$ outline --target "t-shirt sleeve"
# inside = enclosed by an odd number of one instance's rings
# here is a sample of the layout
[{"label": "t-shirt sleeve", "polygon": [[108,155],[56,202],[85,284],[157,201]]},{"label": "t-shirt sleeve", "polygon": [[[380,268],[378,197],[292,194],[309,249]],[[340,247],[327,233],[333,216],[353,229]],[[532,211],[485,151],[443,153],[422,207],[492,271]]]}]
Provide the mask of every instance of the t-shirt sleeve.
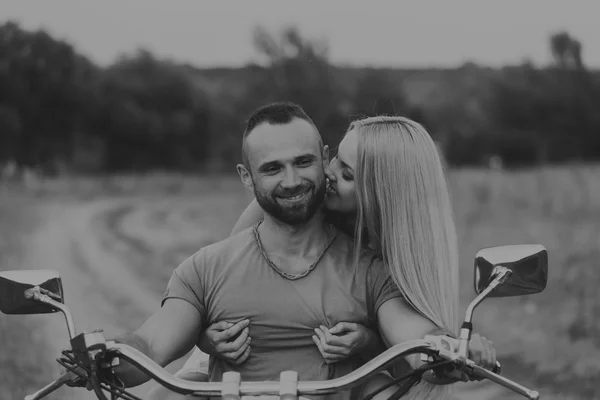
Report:
[{"label": "t-shirt sleeve", "polygon": [[367,276],[368,280],[370,295],[370,303],[372,306],[372,315],[376,315],[379,307],[387,301],[393,298],[402,297],[402,294],[397,286],[392,279],[387,270],[381,261],[376,259],[369,267]]},{"label": "t-shirt sleeve", "polygon": [[180,299],[186,301],[194,306],[198,310],[201,315],[203,323],[206,321],[207,311],[205,306],[204,289],[203,281],[201,278],[201,271],[202,265],[198,265],[201,261],[200,252],[188,258],[179,265],[174,271],[169,281],[164,295],[161,302],[161,307],[167,299],[174,298]]}]

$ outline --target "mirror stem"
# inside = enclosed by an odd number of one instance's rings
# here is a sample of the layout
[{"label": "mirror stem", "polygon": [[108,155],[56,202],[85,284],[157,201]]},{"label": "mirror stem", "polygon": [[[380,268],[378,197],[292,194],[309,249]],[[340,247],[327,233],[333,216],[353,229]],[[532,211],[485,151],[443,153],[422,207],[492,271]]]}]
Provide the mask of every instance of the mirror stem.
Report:
[{"label": "mirror stem", "polygon": [[45,303],[50,305],[60,310],[64,314],[66,321],[69,335],[71,339],[76,336],[76,332],[74,322],[69,308],[65,305],[52,299],[50,296],[41,292],[41,288],[36,286],[36,287],[29,289],[25,291],[25,298],[31,299]]},{"label": "mirror stem", "polygon": [[512,273],[510,269],[498,265],[491,277],[495,277],[491,283],[471,302],[467,309],[465,319],[461,327],[458,352],[459,357],[466,359],[468,355],[468,346],[473,328],[472,321],[473,313],[475,309],[496,287],[505,282]]}]

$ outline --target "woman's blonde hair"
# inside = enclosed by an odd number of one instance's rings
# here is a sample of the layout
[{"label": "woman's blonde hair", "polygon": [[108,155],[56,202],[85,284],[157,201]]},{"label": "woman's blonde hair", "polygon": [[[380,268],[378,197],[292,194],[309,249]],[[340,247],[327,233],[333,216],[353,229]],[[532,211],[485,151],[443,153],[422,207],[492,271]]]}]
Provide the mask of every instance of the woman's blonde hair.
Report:
[{"label": "woman's blonde hair", "polygon": [[[424,127],[418,123],[407,118],[399,117],[377,116],[353,122],[347,131],[355,130],[358,137],[358,154],[355,181],[357,189],[358,211],[356,230],[356,248],[357,252],[366,245],[365,229],[370,247],[382,256],[384,263],[389,267],[391,275],[407,302],[417,311],[436,325],[454,334],[458,334],[458,251],[455,227],[448,188],[441,159],[436,145]],[[424,383],[411,390],[411,394],[427,393],[426,398],[443,398],[448,390],[447,386],[438,386]]]}]

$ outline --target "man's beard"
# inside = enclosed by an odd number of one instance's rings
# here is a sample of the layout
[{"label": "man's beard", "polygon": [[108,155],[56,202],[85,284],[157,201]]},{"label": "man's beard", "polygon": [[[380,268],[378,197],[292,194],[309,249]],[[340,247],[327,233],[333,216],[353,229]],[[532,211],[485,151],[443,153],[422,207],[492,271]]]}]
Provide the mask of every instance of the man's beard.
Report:
[{"label": "man's beard", "polygon": [[[257,190],[257,186],[254,184],[254,192],[257,202],[265,212],[280,221],[289,225],[298,225],[308,222],[315,214],[323,202],[326,192],[326,185],[324,179],[318,186],[312,185],[302,185],[290,190],[285,191],[279,190],[269,194],[263,193]],[[309,191],[304,202],[296,204],[283,204],[278,201],[277,196],[286,196],[290,197],[302,193]]]}]

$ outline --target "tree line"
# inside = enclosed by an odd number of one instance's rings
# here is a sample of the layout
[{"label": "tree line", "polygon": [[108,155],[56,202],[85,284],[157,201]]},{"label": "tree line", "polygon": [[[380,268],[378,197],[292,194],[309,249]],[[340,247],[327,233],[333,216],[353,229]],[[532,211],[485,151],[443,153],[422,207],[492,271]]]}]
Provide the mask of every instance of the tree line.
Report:
[{"label": "tree line", "polygon": [[588,70],[583,62],[581,43],[566,32],[559,32],[548,39],[554,62],[550,66],[538,67],[528,62],[518,66],[494,69],[468,64],[450,70],[413,70],[342,67],[329,62],[327,42],[304,37],[294,26],[273,34],[258,26],[251,36],[258,60],[242,68],[199,69],[193,66],[162,59],[145,50],[123,55],[108,67],[100,67],[79,53],[71,44],[54,38],[44,31],[28,31],[11,21],[0,26],[0,165],[11,163],[21,168],[36,168],[48,174],[66,172],[92,173],[144,171],[152,169],[189,171],[233,170],[233,164],[240,160],[240,141],[246,116],[255,108],[270,101],[287,100],[301,104],[315,121],[327,144],[336,147],[351,119],[378,114],[404,115],[419,121],[429,129],[451,165],[483,165],[492,157],[500,158],[508,167],[572,161],[597,161],[600,157],[600,79],[596,72]]}]

